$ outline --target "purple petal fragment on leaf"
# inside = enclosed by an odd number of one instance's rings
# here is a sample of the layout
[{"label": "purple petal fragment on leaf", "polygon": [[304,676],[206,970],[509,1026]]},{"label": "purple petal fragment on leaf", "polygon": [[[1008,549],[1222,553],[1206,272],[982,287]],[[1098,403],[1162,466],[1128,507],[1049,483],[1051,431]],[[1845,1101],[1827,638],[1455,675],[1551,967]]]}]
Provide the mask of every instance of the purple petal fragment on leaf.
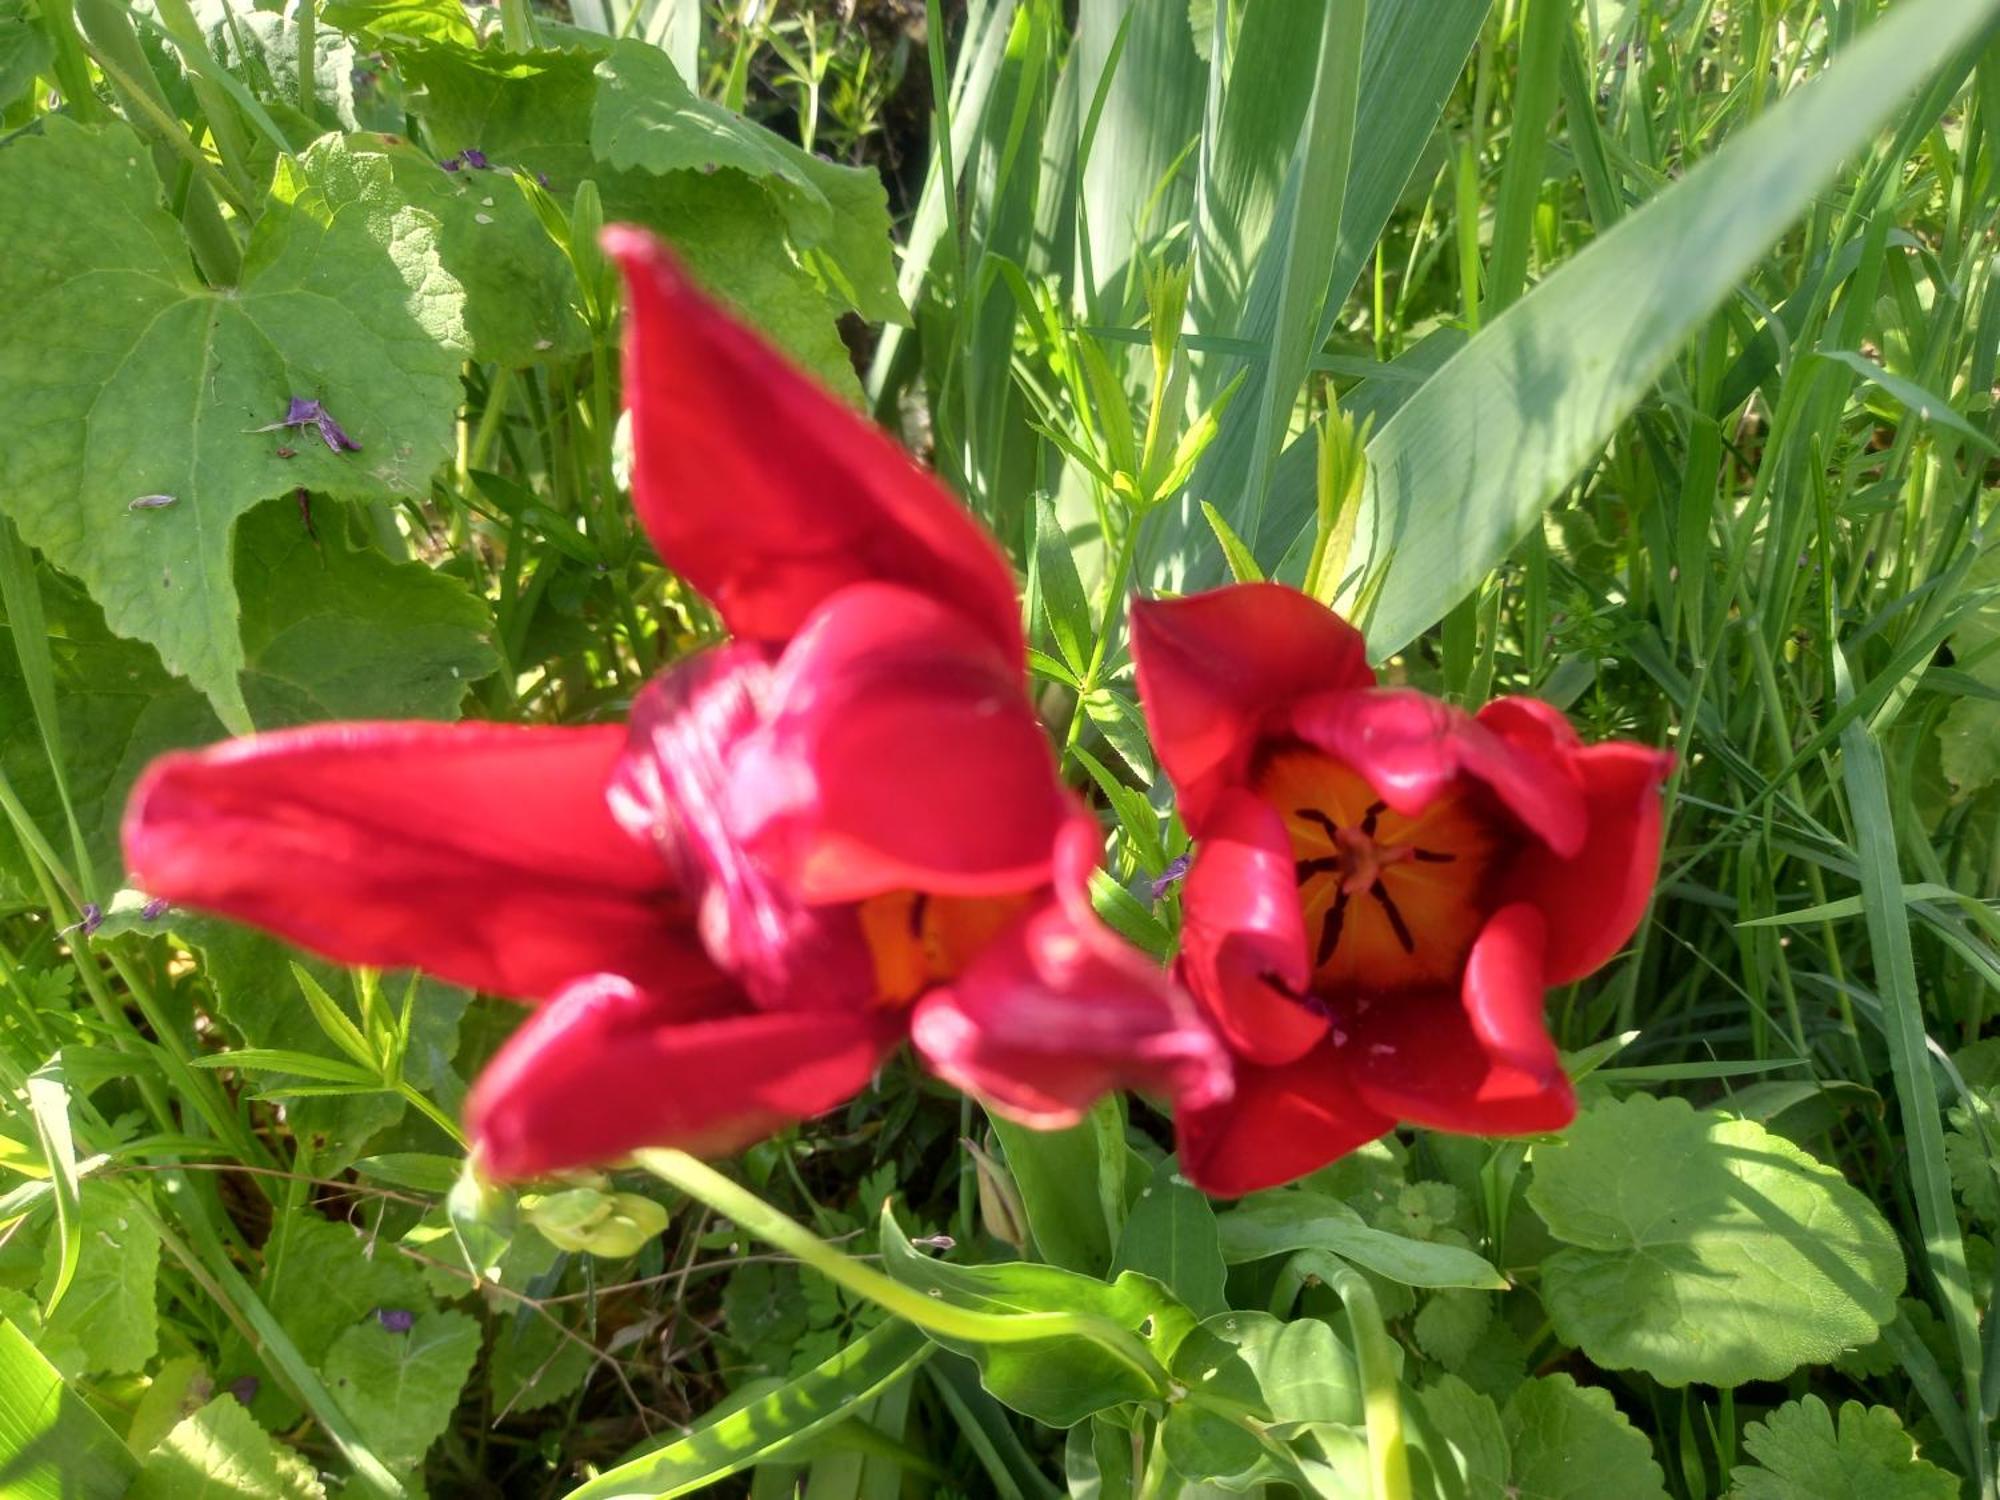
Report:
[{"label": "purple petal fragment on leaf", "polygon": [[140,912],[141,919],[149,922],[157,920],[167,911],[169,903],[166,897],[156,897],[147,901]]},{"label": "purple petal fragment on leaf", "polygon": [[360,451],[361,446],[346,433],[318,400],[291,396],[285,417],[278,421],[249,431],[260,432],[306,426],[313,426],[332,451]]},{"label": "purple petal fragment on leaf", "polygon": [[447,172],[455,173],[461,170],[462,162],[460,156],[454,156],[442,160],[439,165]]},{"label": "purple petal fragment on leaf", "polygon": [[315,426],[332,451],[360,451],[361,445],[351,439],[328,412],[317,403],[313,403],[316,409]]},{"label": "purple petal fragment on leaf", "polygon": [[101,926],[104,920],[103,908],[95,902],[85,902],[82,907],[79,921],[61,930],[61,936],[77,933],[87,938]]},{"label": "purple petal fragment on leaf", "polygon": [[402,1334],[410,1332],[414,1324],[414,1314],[411,1310],[392,1308],[377,1308],[376,1313],[377,1319],[383,1328],[392,1333]]},{"label": "purple petal fragment on leaf", "polygon": [[1159,877],[1150,883],[1150,892],[1153,900],[1160,900],[1178,881],[1184,877],[1190,867],[1191,859],[1189,855],[1184,854],[1173,859]]},{"label": "purple petal fragment on leaf", "polygon": [[232,1382],[228,1388],[231,1394],[246,1407],[253,1402],[260,1388],[260,1379],[253,1375],[245,1375]]},{"label": "purple petal fragment on leaf", "polygon": [[462,154],[462,158],[466,165],[475,169],[485,170],[490,168],[490,161],[484,152],[476,148],[466,148]]}]

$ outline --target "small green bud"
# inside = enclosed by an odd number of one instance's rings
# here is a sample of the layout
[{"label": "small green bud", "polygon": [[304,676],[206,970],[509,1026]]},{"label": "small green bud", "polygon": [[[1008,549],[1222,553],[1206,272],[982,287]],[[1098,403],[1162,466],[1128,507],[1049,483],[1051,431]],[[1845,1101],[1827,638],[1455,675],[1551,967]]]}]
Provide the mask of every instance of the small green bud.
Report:
[{"label": "small green bud", "polygon": [[642,1195],[624,1192],[605,1193],[592,1188],[577,1188],[522,1200],[524,1213],[536,1230],[559,1249],[613,1259],[632,1256],[665,1228],[669,1218],[665,1209]]}]

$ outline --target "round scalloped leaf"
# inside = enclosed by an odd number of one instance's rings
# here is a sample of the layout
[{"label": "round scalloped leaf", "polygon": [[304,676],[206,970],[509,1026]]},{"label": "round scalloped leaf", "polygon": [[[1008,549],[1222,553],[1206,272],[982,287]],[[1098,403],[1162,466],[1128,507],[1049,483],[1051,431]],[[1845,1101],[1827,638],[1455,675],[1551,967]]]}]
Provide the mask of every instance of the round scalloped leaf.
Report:
[{"label": "round scalloped leaf", "polygon": [[1735,1468],[1727,1500],[1956,1500],[1961,1484],[1955,1476],[1917,1456],[1915,1445],[1892,1410],[1849,1401],[1841,1406],[1837,1428],[1834,1416],[1818,1397],[1809,1395],[1801,1401],[1787,1403],[1744,1430],[1744,1446],[1756,1463]]},{"label": "round scalloped leaf", "polygon": [[1556,1144],[1536,1149],[1529,1199],[1552,1233],[1569,1246],[1544,1262],[1543,1296],[1557,1333],[1606,1369],[1640,1368],[1669,1386],[1698,1382],[1722,1386],[1782,1378],[1800,1365],[1823,1362],[1871,1342],[1893,1315],[1906,1270],[1894,1233],[1875,1207],[1833,1170],[1754,1122],[1696,1111],[1683,1100],[1636,1096],[1590,1109]]},{"label": "round scalloped leaf", "polygon": [[[0,505],[52,562],[82,579],[118,634],[146,640],[213,702],[230,729],[248,730],[231,548],[235,519],[260,501],[301,488],[339,498],[386,501],[425,491],[431,472],[450,455],[463,337],[460,287],[439,267],[433,219],[401,203],[385,164],[356,162],[338,139],[322,140],[296,162],[286,157],[251,233],[238,286],[210,288],[198,279],[178,225],[164,207],[148,149],[126,126],[85,127],[53,116],[0,150],[0,196],[16,209],[8,256],[0,257],[0,304],[39,336],[0,346]],[[296,400],[317,401],[359,449],[343,450],[311,425],[266,432]],[[95,204],[88,217],[73,212],[83,197]],[[321,183],[341,184],[336,203]]]},{"label": "round scalloped leaf", "polygon": [[1526,1381],[1510,1399],[1501,1419],[1509,1450],[1511,1483],[1504,1492],[1513,1500],[1667,1500],[1664,1479],[1646,1435],[1634,1428],[1606,1390],[1578,1385],[1569,1376],[1560,1374]]}]

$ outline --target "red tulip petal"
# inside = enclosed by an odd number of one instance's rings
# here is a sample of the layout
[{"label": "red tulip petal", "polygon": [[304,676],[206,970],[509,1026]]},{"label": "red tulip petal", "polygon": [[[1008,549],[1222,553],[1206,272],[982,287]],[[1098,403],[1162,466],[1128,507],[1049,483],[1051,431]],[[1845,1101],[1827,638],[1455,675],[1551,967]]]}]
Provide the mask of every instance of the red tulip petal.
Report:
[{"label": "red tulip petal", "polygon": [[1572,750],[1570,761],[1580,778],[1588,811],[1588,834],[1574,856],[1566,859],[1545,848],[1525,847],[1505,878],[1509,892],[1540,907],[1548,921],[1547,983],[1565,984],[1595,971],[1628,941],[1645,912],[1657,876],[1662,818],[1660,787],[1673,767],[1671,754],[1621,740]]},{"label": "red tulip petal", "polygon": [[1190,998],[1159,969],[1104,928],[1090,909],[1086,883],[1102,838],[1094,820],[1084,816],[1064,829],[1057,877],[1061,895],[1032,911],[999,936],[954,982],[932,989],[917,1002],[911,1017],[911,1040],[932,1071],[1006,1116],[1038,1129],[1075,1124],[1095,1099],[1114,1089],[1129,1087],[1169,1096],[1180,1109],[1212,1107],[1228,1097],[1232,1085],[1229,1058]]},{"label": "red tulip petal", "polygon": [[1177,600],[1136,601],[1131,608],[1131,645],[1143,707],[1160,760],[1176,786],[1183,819],[1198,838],[1222,787],[1241,779],[1245,763],[1268,719],[1296,698],[1315,693],[1370,687],[1374,682],[1360,632],[1310,597],[1277,583],[1234,585]]},{"label": "red tulip petal", "polygon": [[1580,848],[1587,830],[1583,797],[1566,757],[1536,754],[1444,702],[1412,689],[1385,688],[1362,692],[1327,693],[1299,702],[1290,718],[1299,737],[1360,774],[1393,810],[1413,817],[1465,775],[1480,779],[1524,827],[1556,851],[1570,855]]},{"label": "red tulip petal", "polygon": [[829,1110],[860,1090],[899,1038],[892,1018],[851,1012],[729,1013],[690,1020],[677,1002],[610,976],[592,976],[528,1018],[483,1072],[467,1101],[467,1120],[484,1170],[497,1177],[515,1179],[602,1164],[644,1147],[674,1147],[710,1155],[731,1153],[793,1122]]},{"label": "red tulip petal", "polygon": [[124,823],[125,858],[136,883],[151,894],[253,924],[345,963],[418,968],[479,989],[525,997],[547,997],[581,974],[603,971],[670,988],[714,979],[668,870],[653,852],[618,828],[606,805],[606,788],[625,733],[620,727],[565,729],[403,722],[329,725],[252,737],[155,761],[133,792]]},{"label": "red tulip petal", "polygon": [[625,270],[629,308],[623,376],[635,443],[634,499],[641,518],[664,559],[710,599],[738,638],[781,643],[833,592],[859,581],[895,582],[918,590],[967,615],[1012,664],[1023,660],[1019,601],[1008,562],[963,507],[880,431],[827,393],[693,286],[664,245],[641,229],[608,228],[602,242]]},{"label": "red tulip petal", "polygon": [[1280,1068],[1239,1064],[1234,1097],[1220,1106],[1180,1112],[1176,1118],[1177,1143],[1183,1172],[1198,1187],[1217,1196],[1232,1197],[1279,1186],[1328,1164],[1394,1128],[1394,1119],[1371,1108],[1348,1082],[1333,1049],[1325,1045]]},{"label": "red tulip petal", "polygon": [[770,681],[768,717],[733,752],[726,813],[733,833],[767,871],[809,903],[849,902],[903,888],[948,895],[988,895],[1046,885],[1054,839],[1071,809],[1048,741],[1020,687],[1018,673],[962,615],[918,593],[882,584],[844,589],[817,612],[786,651]]},{"label": "red tulip petal", "polygon": [[1378,1111],[1427,1128],[1480,1135],[1529,1133],[1562,1129],[1574,1115],[1574,1095],[1543,1019],[1545,920],[1533,905],[1518,903],[1502,908],[1488,922],[1469,955],[1460,993],[1433,992],[1383,997],[1335,1032],[1340,1057],[1360,1096]]},{"label": "red tulip petal", "polygon": [[1230,787],[1216,801],[1190,867],[1183,893],[1182,974],[1237,1054],[1267,1066],[1288,1063],[1309,1052],[1327,1032],[1326,1016],[1295,997],[1305,991],[1311,972],[1290,839],[1279,813],[1260,798]]}]

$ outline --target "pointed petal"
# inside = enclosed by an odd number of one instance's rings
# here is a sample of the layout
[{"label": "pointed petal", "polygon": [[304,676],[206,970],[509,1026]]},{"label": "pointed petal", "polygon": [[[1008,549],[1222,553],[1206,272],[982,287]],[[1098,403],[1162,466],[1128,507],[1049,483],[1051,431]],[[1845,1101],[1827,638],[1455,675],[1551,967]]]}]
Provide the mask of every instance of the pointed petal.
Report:
[{"label": "pointed petal", "polygon": [[523,997],[546,997],[580,974],[606,970],[660,985],[703,984],[713,976],[665,865],[613,822],[604,795],[624,736],[621,727],[566,729],[410,722],[338,724],[257,736],[157,760],[132,793],[124,824],[125,855],[136,884],[156,896],[250,923],[345,963],[418,968],[479,989]]},{"label": "pointed petal", "polygon": [[912,1011],[911,1040],[932,1071],[1004,1115],[1035,1128],[1060,1128],[1076,1123],[1097,1097],[1128,1086],[1172,1098],[1178,1108],[1208,1108],[1229,1097],[1231,1066],[1221,1042],[1204,1023],[1194,1003],[1163,971],[1105,929],[1090,909],[1086,883],[1102,836],[1093,819],[1084,815],[1065,829],[1058,881],[1063,893],[1030,912],[997,938],[957,980],[925,993]]},{"label": "pointed petal", "polygon": [[884,1017],[820,1012],[750,1013],[728,1010],[690,1017],[687,1005],[605,975],[579,982],[526,1020],[480,1076],[467,1102],[467,1120],[484,1169],[496,1177],[515,1179],[602,1164],[644,1147],[673,1147],[713,1155],[731,1153],[789,1124],[826,1111],[860,1091],[899,1037]]},{"label": "pointed petal", "polygon": [[1432,1129],[1482,1135],[1534,1133],[1564,1128],[1575,1114],[1574,1094],[1544,1022],[1543,958],[1546,928],[1540,912],[1524,902],[1502,908],[1488,922],[1469,955],[1460,993],[1435,992],[1383,997],[1350,1024],[1337,1050],[1360,1097],[1379,1112]]},{"label": "pointed petal", "polygon": [[635,442],[634,502],[664,560],[710,599],[738,638],[782,643],[832,592],[869,580],[901,583],[967,615],[1012,664],[1023,660],[1019,604],[1011,569],[995,545],[962,506],[879,430],[828,394],[693,286],[664,245],[642,230],[620,226],[606,230],[603,245],[625,270],[629,310],[623,375]]},{"label": "pointed petal", "polygon": [[1140,600],[1131,606],[1131,646],[1142,704],[1161,762],[1176,786],[1183,818],[1197,837],[1222,786],[1241,779],[1247,758],[1274,715],[1303,695],[1373,686],[1361,634],[1337,615],[1300,592],[1278,584],[1233,585],[1178,600]]},{"label": "pointed petal", "polygon": [[1304,1176],[1388,1132],[1395,1120],[1371,1108],[1353,1089],[1331,1047],[1325,1045],[1281,1067],[1238,1065],[1235,1096],[1220,1107],[1182,1112],[1176,1119],[1177,1144],[1183,1171],[1199,1188],[1218,1196],[1233,1197],[1278,1186]]},{"label": "pointed petal", "polygon": [[1046,885],[1055,837],[1071,810],[1049,743],[1021,687],[1017,673],[959,613],[902,587],[859,585],[840,592],[810,619],[777,666],[768,691],[768,715],[731,756],[726,814],[733,833],[765,869],[809,903],[850,901],[905,888],[950,895],[986,895]]},{"label": "pointed petal", "polygon": [[1550,847],[1568,855],[1580,847],[1586,830],[1583,796],[1565,757],[1532,752],[1445,702],[1412,689],[1387,688],[1368,691],[1326,694],[1300,702],[1290,718],[1299,737],[1362,775],[1391,808],[1413,817],[1465,775],[1481,780],[1521,824]]},{"label": "pointed petal", "polygon": [[1573,750],[1570,761],[1583,786],[1588,831],[1580,847],[1567,859],[1546,848],[1525,848],[1507,875],[1507,889],[1520,899],[1536,903],[1548,923],[1547,983],[1568,983],[1596,970],[1628,941],[1646,910],[1657,877],[1662,817],[1659,789],[1672,770],[1672,755],[1631,742],[1609,742]]},{"label": "pointed petal", "polygon": [[1289,1063],[1311,1050],[1327,1032],[1326,1016],[1295,997],[1305,992],[1311,972],[1291,842],[1277,810],[1250,793],[1230,787],[1216,800],[1184,887],[1181,973],[1236,1053],[1265,1066]]}]

